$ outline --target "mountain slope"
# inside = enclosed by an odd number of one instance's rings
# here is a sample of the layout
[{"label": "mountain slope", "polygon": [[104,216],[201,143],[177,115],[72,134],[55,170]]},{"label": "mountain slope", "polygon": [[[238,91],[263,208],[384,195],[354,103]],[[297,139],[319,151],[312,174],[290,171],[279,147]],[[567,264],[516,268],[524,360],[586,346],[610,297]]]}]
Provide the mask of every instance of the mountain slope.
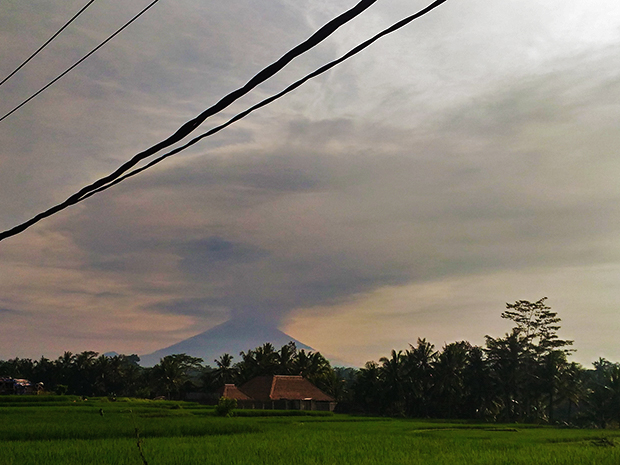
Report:
[{"label": "mountain slope", "polygon": [[214,360],[226,352],[234,356],[233,363],[242,360],[238,352],[250,350],[269,342],[277,349],[291,341],[295,342],[297,348],[314,351],[312,348],[295,339],[274,327],[265,327],[246,322],[230,320],[207,331],[170,346],[145,355],[140,355],[140,364],[146,367],[155,365],[166,355],[185,353],[191,356],[203,358],[204,364],[214,366]]}]

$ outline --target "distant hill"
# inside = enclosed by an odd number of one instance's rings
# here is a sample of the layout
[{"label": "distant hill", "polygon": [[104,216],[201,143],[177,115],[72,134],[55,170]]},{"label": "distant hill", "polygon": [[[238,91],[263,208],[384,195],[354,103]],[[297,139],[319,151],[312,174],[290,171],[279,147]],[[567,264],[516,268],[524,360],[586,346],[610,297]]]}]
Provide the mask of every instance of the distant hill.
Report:
[{"label": "distant hill", "polygon": [[274,327],[265,327],[242,321],[230,320],[207,331],[170,346],[145,355],[140,355],[140,365],[147,367],[154,366],[166,355],[185,353],[191,356],[202,358],[205,365],[215,366],[214,360],[226,353],[233,355],[233,362],[241,361],[240,352],[250,350],[269,342],[273,344],[276,350],[291,341],[295,342],[298,349],[314,351],[311,347],[304,344]]}]

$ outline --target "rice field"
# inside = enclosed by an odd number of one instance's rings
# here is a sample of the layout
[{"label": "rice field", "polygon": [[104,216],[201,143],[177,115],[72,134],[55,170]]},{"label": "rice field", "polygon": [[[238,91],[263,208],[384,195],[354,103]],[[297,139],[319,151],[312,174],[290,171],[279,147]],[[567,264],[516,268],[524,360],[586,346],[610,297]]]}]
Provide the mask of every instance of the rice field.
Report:
[{"label": "rice field", "polygon": [[[267,416],[242,416],[223,418],[215,416],[212,408],[190,403],[154,401],[90,399],[86,401],[68,397],[43,401],[0,398],[0,465],[57,464],[131,464],[141,465],[180,464],[288,464],[431,464],[620,464],[620,431],[565,429],[519,425],[501,425],[360,417],[318,414],[305,416],[287,414],[279,417],[268,411]],[[140,439],[140,452],[136,430]]]}]

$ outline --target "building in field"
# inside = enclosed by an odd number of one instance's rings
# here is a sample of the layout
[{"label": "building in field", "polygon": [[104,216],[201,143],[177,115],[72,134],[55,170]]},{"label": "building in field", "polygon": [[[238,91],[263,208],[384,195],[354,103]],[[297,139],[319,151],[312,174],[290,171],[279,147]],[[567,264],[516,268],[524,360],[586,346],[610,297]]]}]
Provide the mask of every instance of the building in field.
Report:
[{"label": "building in field", "polygon": [[233,399],[238,401],[247,401],[252,399],[241,391],[233,384],[225,384],[218,392],[218,397],[224,397],[228,399]]},{"label": "building in field", "polygon": [[17,379],[8,377],[0,378],[0,394],[4,395],[21,394],[40,394],[43,390],[43,383],[33,383],[26,379]]},{"label": "building in field", "polygon": [[229,383],[222,388],[219,393],[221,397],[237,400],[238,408],[253,409],[311,410],[333,411],[337,403],[334,398],[326,394],[302,376],[279,375],[261,376],[254,378],[238,387]]}]

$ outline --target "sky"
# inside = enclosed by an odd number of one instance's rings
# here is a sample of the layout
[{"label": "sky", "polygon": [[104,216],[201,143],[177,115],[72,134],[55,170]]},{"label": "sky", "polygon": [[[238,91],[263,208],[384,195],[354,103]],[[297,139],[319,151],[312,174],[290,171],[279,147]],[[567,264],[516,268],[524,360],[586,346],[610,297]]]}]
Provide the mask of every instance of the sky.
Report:
[{"label": "sky", "polygon": [[[50,356],[87,350],[145,354],[190,337],[232,318],[278,328],[329,356],[358,367],[425,338],[438,348],[457,339],[483,345],[486,335],[501,337],[512,325],[500,317],[507,303],[544,298],[562,320],[561,338],[575,340],[573,359],[587,366],[600,357],[620,362],[620,158],[616,155],[620,142],[620,5],[617,1],[505,0],[501,2],[448,0],[444,5],[273,104],[149,170],[0,243],[0,358]],[[231,0],[220,2],[163,0],[70,74],[0,124],[0,230],[8,229],[57,203],[171,133],[354,4],[353,0]],[[150,1],[97,0],[53,43],[0,88],[0,111],[3,115],[87,53]],[[382,0],[250,94],[201,126],[205,131],[340,55],[380,30],[427,5],[419,0]],[[0,80],[9,73],[85,4],[86,0],[5,0],[0,17]]]}]

